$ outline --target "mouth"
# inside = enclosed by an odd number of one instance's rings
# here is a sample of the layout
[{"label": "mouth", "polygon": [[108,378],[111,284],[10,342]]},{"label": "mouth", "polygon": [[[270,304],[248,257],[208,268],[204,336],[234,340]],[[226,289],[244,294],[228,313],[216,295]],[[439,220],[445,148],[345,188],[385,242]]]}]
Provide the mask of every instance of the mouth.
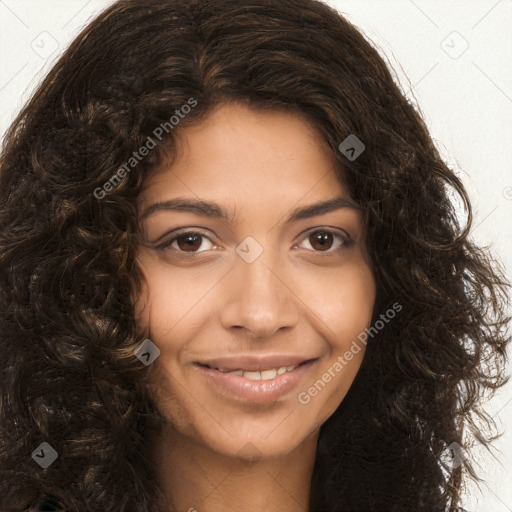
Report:
[{"label": "mouth", "polygon": [[237,375],[249,380],[256,381],[265,381],[274,379],[279,375],[294,371],[297,368],[314,360],[310,359],[294,365],[284,365],[271,368],[263,368],[250,370],[245,368],[230,369],[211,366],[206,364],[196,363],[200,366],[228,374]]},{"label": "mouth", "polygon": [[208,362],[199,362],[193,363],[204,379],[209,390],[229,400],[246,403],[267,403],[276,401],[283,398],[302,383],[309,382],[312,376],[305,380],[318,358],[290,357],[275,356],[262,358],[255,358],[251,356],[228,359],[209,360]]}]

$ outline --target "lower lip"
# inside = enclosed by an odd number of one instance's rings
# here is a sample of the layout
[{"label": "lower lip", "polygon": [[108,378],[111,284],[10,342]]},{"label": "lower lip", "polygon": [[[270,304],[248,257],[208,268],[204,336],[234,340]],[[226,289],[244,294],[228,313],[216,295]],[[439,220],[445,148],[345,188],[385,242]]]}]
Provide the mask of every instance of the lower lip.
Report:
[{"label": "lower lip", "polygon": [[220,393],[229,398],[257,403],[265,403],[274,401],[282,397],[296,387],[307,372],[309,371],[315,360],[312,360],[299,366],[293,370],[277,376],[273,379],[265,380],[250,380],[235,374],[221,372],[221,371],[196,364],[196,366],[199,370],[206,378]]}]

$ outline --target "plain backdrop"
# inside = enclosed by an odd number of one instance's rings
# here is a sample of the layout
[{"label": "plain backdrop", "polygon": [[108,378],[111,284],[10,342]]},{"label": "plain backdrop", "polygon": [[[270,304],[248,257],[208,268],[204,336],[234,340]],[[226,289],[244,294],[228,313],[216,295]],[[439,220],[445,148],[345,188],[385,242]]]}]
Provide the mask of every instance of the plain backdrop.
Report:
[{"label": "plain backdrop", "polygon": [[[512,270],[512,0],[466,0],[460,1],[426,0],[327,0],[358,27],[386,59],[403,91],[419,108],[443,157],[460,175],[468,190],[474,207],[475,216],[473,236],[481,244],[490,246],[505,266],[510,281]],[[0,136],[4,133],[15,115],[79,30],[98,13],[113,2],[108,0],[0,0]],[[481,453],[471,453],[480,468],[480,475],[484,480],[479,487],[472,485],[468,488],[465,505],[471,512],[512,512],[512,385],[506,385],[487,407],[504,434],[495,445],[494,457]]]}]

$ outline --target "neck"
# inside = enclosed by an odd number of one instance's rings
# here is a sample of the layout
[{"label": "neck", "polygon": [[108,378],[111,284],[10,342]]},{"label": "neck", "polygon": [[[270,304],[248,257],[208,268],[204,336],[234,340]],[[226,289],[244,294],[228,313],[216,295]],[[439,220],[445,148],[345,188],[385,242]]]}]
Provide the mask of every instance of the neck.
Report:
[{"label": "neck", "polygon": [[164,493],[166,504],[165,512],[237,512],[241,510],[248,512],[307,512],[318,437],[318,429],[309,436],[304,442],[289,453],[280,457],[250,461],[226,456],[213,451],[189,437],[183,436],[171,427],[166,427],[156,447],[155,456],[160,485]]}]

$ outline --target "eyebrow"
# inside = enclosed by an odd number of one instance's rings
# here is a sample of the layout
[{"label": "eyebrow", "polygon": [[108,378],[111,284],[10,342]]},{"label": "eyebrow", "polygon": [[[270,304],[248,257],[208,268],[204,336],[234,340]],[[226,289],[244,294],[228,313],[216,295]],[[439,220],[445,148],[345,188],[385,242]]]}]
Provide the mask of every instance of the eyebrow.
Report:
[{"label": "eyebrow", "polygon": [[[178,198],[170,200],[156,203],[147,208],[141,215],[141,220],[145,219],[150,215],[158,211],[185,211],[208,217],[220,219],[233,223],[238,219],[231,217],[220,205],[213,202],[188,198]],[[339,196],[328,200],[308,205],[294,210],[285,222],[289,223],[324,214],[343,208],[349,208],[357,210],[362,210],[359,206],[351,200],[347,198]]]}]

